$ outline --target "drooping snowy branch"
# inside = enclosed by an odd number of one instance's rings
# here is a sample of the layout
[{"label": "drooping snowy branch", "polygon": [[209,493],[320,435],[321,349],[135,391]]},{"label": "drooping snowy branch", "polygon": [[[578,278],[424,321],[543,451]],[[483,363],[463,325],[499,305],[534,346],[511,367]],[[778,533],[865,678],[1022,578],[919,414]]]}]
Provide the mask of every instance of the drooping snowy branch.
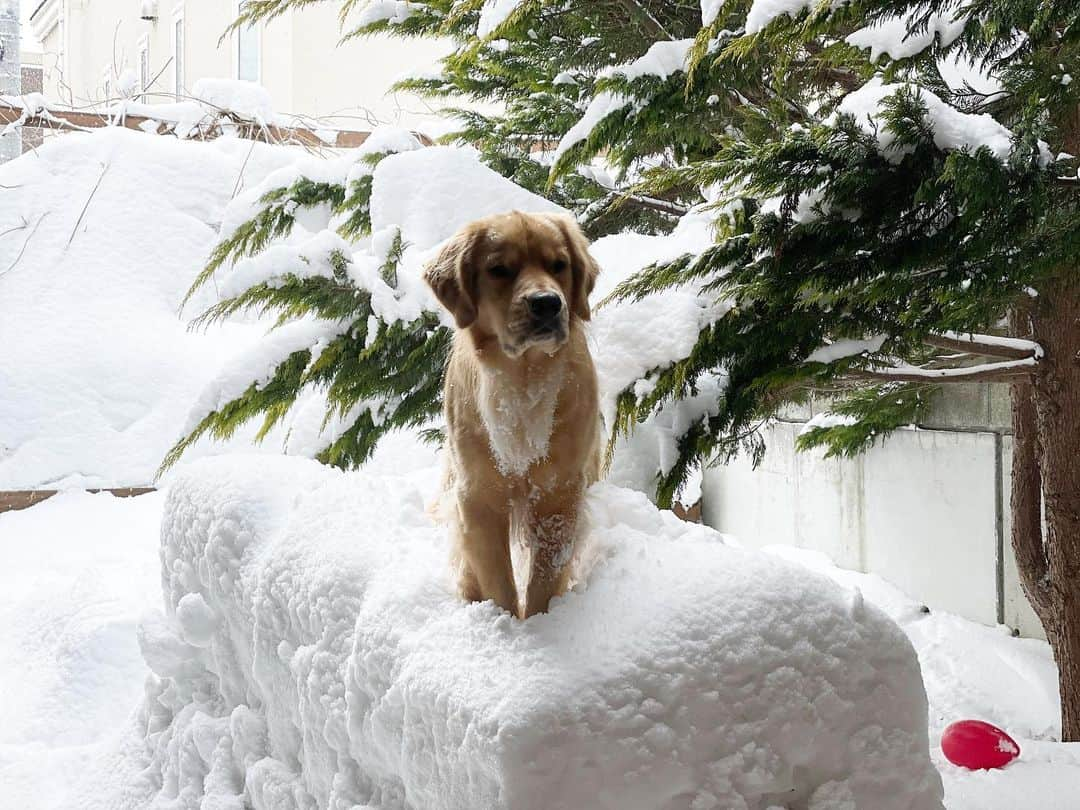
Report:
[{"label": "drooping snowy branch", "polygon": [[1032,375],[1038,362],[1033,356],[1018,360],[1012,360],[965,367],[937,368],[927,368],[903,363],[894,366],[869,369],[850,369],[845,375],[855,378],[880,381],[949,383],[966,382],[1007,382],[1028,378]]},{"label": "drooping snowy branch", "polygon": [[949,331],[930,336],[924,341],[929,345],[945,349],[969,352],[987,356],[1020,359],[1033,358],[1037,360],[1042,358],[1044,353],[1042,346],[1036,342],[1018,338],[979,334],[962,334]]}]

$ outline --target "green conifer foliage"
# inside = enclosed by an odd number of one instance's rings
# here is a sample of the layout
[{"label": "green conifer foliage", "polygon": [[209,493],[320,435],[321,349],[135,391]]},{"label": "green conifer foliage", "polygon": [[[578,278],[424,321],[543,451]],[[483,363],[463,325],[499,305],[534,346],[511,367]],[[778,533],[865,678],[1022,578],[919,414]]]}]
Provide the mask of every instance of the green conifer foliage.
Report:
[{"label": "green conifer foliage", "polygon": [[[372,306],[372,294],[350,270],[352,260],[343,248],[330,251],[325,272],[312,275],[300,272],[272,276],[212,305],[192,322],[196,328],[245,312],[274,316],[277,329],[309,317],[333,325],[317,352],[308,346],[279,358],[269,379],[254,380],[242,394],[207,412],[169,452],[160,471],[174,464],[189,447],[205,435],[225,440],[250,420],[262,420],[256,439],[261,439],[282,422],[304,392],[320,392],[326,397],[326,413],[322,426],[327,438],[317,460],[343,468],[354,468],[367,459],[385,434],[400,427],[425,429],[440,410],[443,372],[451,336],[433,311],[409,322],[381,320]],[[371,235],[372,170],[388,152],[365,154],[341,183],[316,182],[303,177],[262,194],[255,213],[220,241],[187,298],[219,273],[227,273],[235,262],[258,256],[275,240],[291,233],[299,209],[330,205],[340,222],[337,232],[348,241]],[[379,275],[393,290],[398,287],[397,268],[405,245],[398,230],[389,241]]]}]

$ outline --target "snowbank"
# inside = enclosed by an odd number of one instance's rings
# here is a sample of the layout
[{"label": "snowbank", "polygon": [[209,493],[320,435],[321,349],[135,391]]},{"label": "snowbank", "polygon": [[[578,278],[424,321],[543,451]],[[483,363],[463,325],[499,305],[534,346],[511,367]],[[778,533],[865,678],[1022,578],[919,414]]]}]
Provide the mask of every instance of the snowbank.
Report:
[{"label": "snowbank", "polygon": [[156,677],[149,688],[143,714],[152,764],[144,774],[157,788],[156,806],[274,807],[463,808],[618,808],[622,810],[803,807],[815,810],[940,808],[941,782],[928,759],[925,700],[914,652],[898,628],[859,596],[781,560],[732,548],[713,532],[655,510],[641,495],[606,485],[590,495],[592,568],[584,586],[554,604],[551,613],[521,623],[488,604],[464,605],[453,596],[447,577],[445,530],[431,524],[422,506],[437,484],[429,463],[412,475],[372,471],[344,474],[302,460],[221,458],[189,464],[171,485],[162,528],[162,570],[168,616],[145,622],[140,641]]},{"label": "snowbank", "polygon": [[179,304],[214,243],[225,207],[234,194],[295,159],[301,151],[227,138],[207,143],[186,142],[117,128],[105,128],[90,134],[69,134],[0,167],[4,203],[0,215],[0,333],[0,490],[45,487],[146,485],[174,440],[196,395],[229,356],[260,338],[266,327],[234,322],[206,333],[188,331],[187,319],[210,303],[212,291],[193,302],[186,316],[179,314]]}]

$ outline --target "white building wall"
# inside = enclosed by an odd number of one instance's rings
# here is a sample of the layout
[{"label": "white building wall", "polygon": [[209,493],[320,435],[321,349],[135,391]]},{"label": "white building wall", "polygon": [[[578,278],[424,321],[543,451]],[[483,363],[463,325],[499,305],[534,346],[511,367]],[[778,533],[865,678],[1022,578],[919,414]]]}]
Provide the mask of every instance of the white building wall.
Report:
[{"label": "white building wall", "polygon": [[[156,0],[156,20],[141,20],[143,0],[47,0],[31,20],[43,51],[45,93],[49,98],[80,108],[105,102],[107,79],[114,97],[119,78],[128,70],[138,74],[140,44],[149,46],[150,76],[156,76],[148,101],[167,101],[174,91],[173,22],[181,16],[184,27],[184,86],[189,91],[200,77],[237,77],[236,38],[232,35],[219,42],[238,10],[234,0]],[[357,39],[341,44],[337,3],[326,2],[293,11],[257,28],[261,54],[260,82],[268,89],[279,112],[330,120],[324,122],[351,129],[367,129],[379,122],[409,125],[434,117],[433,107],[418,97],[388,94],[389,85],[406,72],[429,70],[448,49],[448,44],[423,40],[400,40],[383,37]]]},{"label": "white building wall", "polygon": [[767,453],[756,471],[746,458],[706,470],[703,488],[703,520],[752,547],[783,544],[822,551],[843,567],[880,575],[932,609],[941,609],[991,626],[1000,621],[1026,636],[1045,637],[1019,583],[1009,541],[1008,494],[1012,438],[999,432],[958,430],[900,430],[865,454],[853,459],[825,459],[821,451],[796,452],[794,443],[803,424],[780,421],[766,429]]}]

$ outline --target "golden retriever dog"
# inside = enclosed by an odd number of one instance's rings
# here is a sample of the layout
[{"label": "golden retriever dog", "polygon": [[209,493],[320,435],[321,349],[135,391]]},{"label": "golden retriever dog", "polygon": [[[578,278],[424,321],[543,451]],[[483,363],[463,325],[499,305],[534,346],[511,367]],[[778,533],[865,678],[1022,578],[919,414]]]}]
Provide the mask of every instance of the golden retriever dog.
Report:
[{"label": "golden retriever dog", "polygon": [[[490,600],[522,618],[546,611],[551,598],[565,592],[569,582],[585,489],[598,478],[600,462],[600,426],[596,374],[586,341],[584,322],[590,319],[589,299],[598,271],[584,236],[571,217],[552,214],[527,214],[516,212],[481,219],[458,230],[426,270],[424,278],[458,325],[445,377],[445,413],[448,435],[447,494],[455,504],[455,559],[461,596],[472,601]],[[527,591],[520,605],[511,560],[511,532],[523,540],[531,556]]]}]

